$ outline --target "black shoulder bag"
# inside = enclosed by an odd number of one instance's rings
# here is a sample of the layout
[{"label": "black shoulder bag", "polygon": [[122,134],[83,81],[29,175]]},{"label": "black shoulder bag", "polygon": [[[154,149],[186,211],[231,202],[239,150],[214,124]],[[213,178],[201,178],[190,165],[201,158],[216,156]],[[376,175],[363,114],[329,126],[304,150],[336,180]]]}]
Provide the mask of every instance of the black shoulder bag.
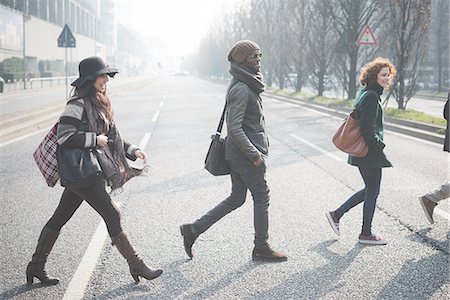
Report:
[{"label": "black shoulder bag", "polygon": [[226,110],[226,102],[225,104],[219,124],[216,131],[215,135],[212,136],[212,140],[205,159],[205,169],[209,171],[212,175],[217,176],[225,175],[230,174],[230,169],[225,159],[225,140],[221,137],[221,133],[224,121],[225,114]]},{"label": "black shoulder bag", "polygon": [[[94,184],[103,178],[103,174],[96,155],[96,148],[81,148],[77,147],[75,148],[63,147],[58,144],[56,153],[58,164],[58,170],[60,178],[60,182],[63,187],[76,188],[78,189],[87,187]],[[87,117],[86,113],[84,110],[83,113],[82,120]]]},{"label": "black shoulder bag", "polygon": [[94,152],[95,148],[74,148],[62,147],[58,144],[57,151],[58,168],[61,186],[72,188],[85,188],[97,182],[98,180],[103,178],[102,172],[96,156]]}]

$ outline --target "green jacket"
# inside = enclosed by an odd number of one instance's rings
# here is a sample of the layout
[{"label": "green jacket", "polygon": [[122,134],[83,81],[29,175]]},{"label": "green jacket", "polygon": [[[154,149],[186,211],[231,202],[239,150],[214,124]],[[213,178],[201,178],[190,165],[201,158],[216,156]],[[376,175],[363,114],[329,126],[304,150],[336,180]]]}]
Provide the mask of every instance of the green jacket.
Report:
[{"label": "green jacket", "polygon": [[348,163],[355,166],[367,168],[378,168],[391,167],[392,165],[386,157],[383,151],[385,145],[383,141],[384,130],[383,125],[383,109],[381,103],[380,95],[382,94],[383,89],[380,85],[376,84],[365,87],[361,92],[356,104],[356,107],[359,111],[361,133],[369,148],[368,154],[362,158],[357,158],[350,155],[349,154]]}]

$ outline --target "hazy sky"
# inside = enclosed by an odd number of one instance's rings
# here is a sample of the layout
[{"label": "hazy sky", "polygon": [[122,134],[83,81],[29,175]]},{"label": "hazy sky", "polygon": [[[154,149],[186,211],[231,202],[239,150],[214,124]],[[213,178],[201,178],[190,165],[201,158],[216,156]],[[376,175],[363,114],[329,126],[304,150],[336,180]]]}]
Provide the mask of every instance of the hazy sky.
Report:
[{"label": "hazy sky", "polygon": [[136,30],[144,32],[149,37],[159,37],[165,40],[172,55],[186,55],[193,52],[197,49],[199,42],[215,19],[219,18],[226,11],[230,11],[234,6],[235,0],[116,0],[116,20],[121,23]]}]

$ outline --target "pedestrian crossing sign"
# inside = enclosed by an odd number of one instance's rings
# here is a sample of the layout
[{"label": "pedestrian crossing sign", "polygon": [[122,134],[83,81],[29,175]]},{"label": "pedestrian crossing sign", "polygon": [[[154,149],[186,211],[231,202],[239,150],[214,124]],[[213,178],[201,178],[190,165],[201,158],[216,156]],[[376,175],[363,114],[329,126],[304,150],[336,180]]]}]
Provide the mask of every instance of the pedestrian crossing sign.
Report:
[{"label": "pedestrian crossing sign", "polygon": [[75,48],[76,46],[76,40],[73,34],[67,24],[66,24],[63,29],[57,40],[58,46],[59,47],[71,48]]},{"label": "pedestrian crossing sign", "polygon": [[366,25],[363,30],[361,34],[358,39],[357,44],[362,45],[376,45],[377,43],[374,35],[369,25]]}]

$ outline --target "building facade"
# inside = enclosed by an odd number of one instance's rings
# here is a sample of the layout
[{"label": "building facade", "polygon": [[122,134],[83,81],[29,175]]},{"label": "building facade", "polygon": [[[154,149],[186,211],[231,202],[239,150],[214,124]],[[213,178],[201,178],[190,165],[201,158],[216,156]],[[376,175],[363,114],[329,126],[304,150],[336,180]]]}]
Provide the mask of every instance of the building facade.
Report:
[{"label": "building facade", "polygon": [[[79,61],[86,57],[95,55],[102,57],[108,64],[117,65],[117,30],[113,0],[0,0],[0,77],[10,81],[40,77],[47,77],[64,76],[66,72],[66,58],[68,75],[77,75]],[[120,30],[128,33],[120,35],[121,43],[128,46],[122,46],[119,50],[121,58],[130,58],[139,66],[146,52],[138,42],[139,38],[125,29]],[[67,23],[76,40],[76,48],[58,48],[57,39]],[[138,55],[139,59],[135,57],[137,48],[141,49]],[[130,55],[125,47],[129,47]]]}]

